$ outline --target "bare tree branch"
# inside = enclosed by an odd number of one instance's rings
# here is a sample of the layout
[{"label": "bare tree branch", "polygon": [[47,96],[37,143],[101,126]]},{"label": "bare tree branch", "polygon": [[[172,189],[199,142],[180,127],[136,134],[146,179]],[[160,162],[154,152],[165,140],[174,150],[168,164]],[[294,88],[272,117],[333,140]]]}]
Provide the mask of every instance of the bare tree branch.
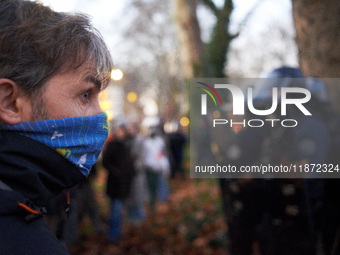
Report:
[{"label": "bare tree branch", "polygon": [[212,10],[215,15],[217,15],[219,11],[219,10],[215,4],[212,0],[201,0],[201,2]]},{"label": "bare tree branch", "polygon": [[222,10],[223,12],[231,14],[231,13],[233,9],[233,4],[232,0],[225,0],[224,5]]},{"label": "bare tree branch", "polygon": [[232,40],[236,38],[240,35],[240,32],[238,32],[232,35],[230,35],[230,39]]}]

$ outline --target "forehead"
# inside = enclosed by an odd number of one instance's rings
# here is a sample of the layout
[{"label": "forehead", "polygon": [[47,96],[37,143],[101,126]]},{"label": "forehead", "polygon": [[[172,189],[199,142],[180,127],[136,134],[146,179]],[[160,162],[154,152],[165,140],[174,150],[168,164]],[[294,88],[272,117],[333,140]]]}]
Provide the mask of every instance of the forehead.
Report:
[{"label": "forehead", "polygon": [[93,83],[101,89],[102,89],[104,81],[103,82],[104,77],[102,75],[98,70],[97,66],[92,62],[87,62],[78,67],[70,68],[65,67],[59,72],[55,75],[50,78],[49,81],[54,80],[55,80],[56,77],[58,80],[64,80],[65,82],[69,81],[70,82],[80,82],[84,81]]},{"label": "forehead", "polygon": [[60,68],[56,75],[63,76],[71,76],[75,77],[84,78],[83,76],[91,76],[90,81],[96,83],[98,86],[100,82],[101,89],[104,89],[108,84],[110,80],[111,74],[111,65],[105,64],[106,61],[100,60],[98,56],[94,56],[81,50],[82,52],[73,56],[71,56],[69,60]]},{"label": "forehead", "polygon": [[100,80],[96,78],[96,73],[92,69],[86,68],[79,68],[75,69],[71,69],[66,72],[60,72],[48,79],[43,88],[42,92],[45,96],[49,96],[64,95],[68,97],[82,89],[87,88],[94,86],[100,90],[102,86],[102,84]]}]

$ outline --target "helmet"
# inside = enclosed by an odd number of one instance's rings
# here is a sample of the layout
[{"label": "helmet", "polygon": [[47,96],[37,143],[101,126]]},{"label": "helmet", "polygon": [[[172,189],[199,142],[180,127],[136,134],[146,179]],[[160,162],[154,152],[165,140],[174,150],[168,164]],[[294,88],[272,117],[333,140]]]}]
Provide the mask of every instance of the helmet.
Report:
[{"label": "helmet", "polygon": [[318,101],[322,103],[329,103],[330,101],[329,95],[325,85],[320,79],[312,77],[308,77],[304,80],[306,80],[306,87],[311,93],[314,98]]},{"label": "helmet", "polygon": [[259,78],[302,78],[304,77],[300,69],[296,68],[283,66],[283,67],[278,68],[268,73],[265,73],[261,74]]},{"label": "helmet", "polygon": [[271,72],[262,74],[259,78],[263,78],[258,81],[254,86],[253,95],[253,101],[264,101],[271,100],[272,94],[272,88],[275,87],[279,88],[292,86],[292,85],[300,87],[304,87],[303,80],[295,78],[304,78],[302,73],[299,69],[291,67],[282,67],[275,69]]}]

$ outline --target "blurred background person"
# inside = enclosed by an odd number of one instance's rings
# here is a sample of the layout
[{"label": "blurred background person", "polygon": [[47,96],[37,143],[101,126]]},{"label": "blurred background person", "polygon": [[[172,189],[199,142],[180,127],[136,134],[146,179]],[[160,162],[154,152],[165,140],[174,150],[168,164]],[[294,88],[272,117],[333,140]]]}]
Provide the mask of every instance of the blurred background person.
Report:
[{"label": "blurred background person", "polygon": [[167,143],[168,141],[169,151],[171,155],[172,162],[171,167],[171,178],[173,178],[177,175],[179,175],[183,178],[185,178],[185,175],[182,164],[183,164],[183,153],[184,147],[186,143],[186,139],[185,135],[181,131],[181,126],[179,122],[177,121],[172,121],[165,124],[165,128]]},{"label": "blurred background person", "polygon": [[143,222],[146,217],[145,207],[145,203],[147,199],[147,188],[145,170],[143,166],[143,162],[144,154],[143,147],[144,137],[140,133],[140,126],[136,123],[129,123],[127,127],[128,134],[128,138],[131,148],[131,159],[133,163],[135,170],[135,176],[132,181],[130,194],[127,200],[128,216],[128,222],[133,225],[139,224]]},{"label": "blurred background person", "polygon": [[130,194],[132,182],[135,176],[135,170],[131,154],[131,146],[127,139],[129,138],[125,124],[120,124],[114,128],[114,139],[108,142],[104,151],[102,160],[103,166],[107,169],[108,173],[106,192],[111,200],[111,206],[109,224],[109,230],[107,238],[110,243],[116,243],[122,236],[122,215],[124,207],[124,203]]},{"label": "blurred background person", "polygon": [[156,199],[160,196],[163,201],[167,200],[169,194],[168,179],[170,172],[170,166],[169,159],[167,153],[165,141],[161,135],[161,130],[158,123],[152,123],[147,126],[147,135],[144,140],[142,148],[144,156],[143,163],[146,173],[146,177],[149,195],[150,208],[151,212],[156,212]]}]

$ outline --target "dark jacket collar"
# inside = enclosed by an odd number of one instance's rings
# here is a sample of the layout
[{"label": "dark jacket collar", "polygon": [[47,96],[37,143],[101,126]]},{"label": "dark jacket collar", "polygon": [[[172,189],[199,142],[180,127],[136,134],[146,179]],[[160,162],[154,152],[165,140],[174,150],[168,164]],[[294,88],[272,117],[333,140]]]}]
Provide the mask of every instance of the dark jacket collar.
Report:
[{"label": "dark jacket collar", "polygon": [[50,199],[60,193],[63,189],[71,187],[86,179],[75,166],[55,151],[52,149],[30,138],[18,135],[11,132],[4,131],[0,131],[0,180],[6,184],[14,191],[18,192],[24,197],[30,200],[38,206],[42,206]]}]

